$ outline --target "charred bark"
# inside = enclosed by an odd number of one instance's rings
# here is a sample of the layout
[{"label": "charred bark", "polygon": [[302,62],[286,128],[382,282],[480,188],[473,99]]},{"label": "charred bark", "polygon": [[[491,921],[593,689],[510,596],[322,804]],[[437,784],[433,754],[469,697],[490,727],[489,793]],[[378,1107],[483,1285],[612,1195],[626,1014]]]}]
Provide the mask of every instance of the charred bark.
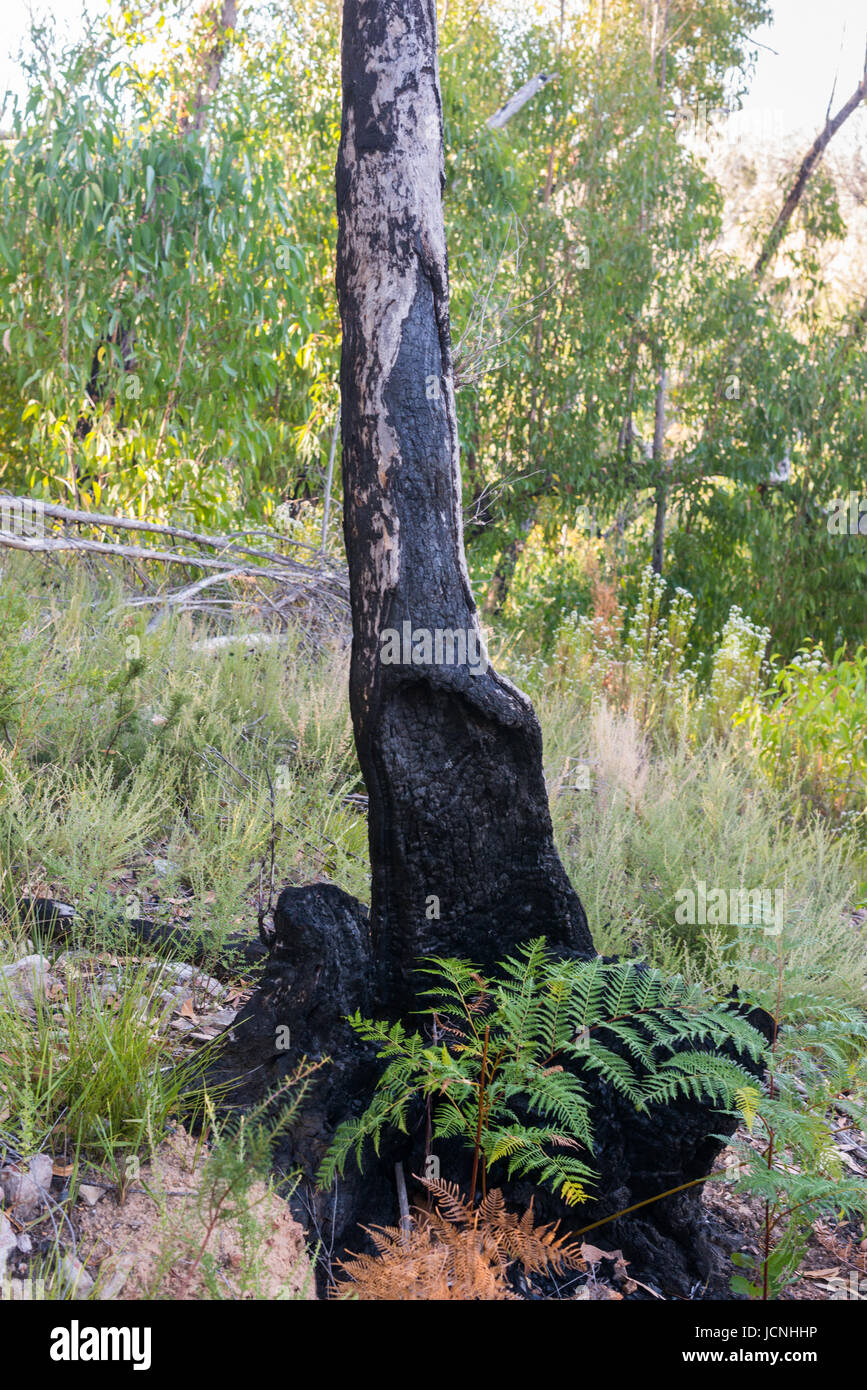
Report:
[{"label": "charred bark", "polygon": [[345,538],[351,583],[353,629],[350,698],[357,749],[369,796],[372,881],[371,933],[381,995],[386,1005],[401,1009],[413,998],[412,969],[424,954],[459,954],[490,964],[526,936],[544,933],[553,945],[593,952],[585,915],[555,851],[542,769],[540,729],[529,700],[487,662],[464,555],[458,442],[449,322],[448,268],[442,206],[443,156],[434,0],[346,0],[343,31],[344,113],[337,169],[338,239],[337,276],[343,335],[341,375]]},{"label": "charred bark", "polygon": [[[270,959],[262,983],[241,1012],[211,1075],[214,1083],[229,1085],[228,1102],[235,1107],[259,1103],[289,1080],[300,1063],[331,1059],[317,1074],[294,1127],[279,1140],[273,1159],[277,1173],[301,1173],[301,1182],[291,1198],[298,1217],[335,1260],[367,1243],[359,1226],[397,1223],[394,1163],[400,1160],[408,1177],[424,1173],[428,1139],[424,1104],[420,1101],[410,1115],[406,1133],[385,1134],[378,1157],[367,1146],[362,1174],[352,1159],[332,1192],[318,1191],[315,1174],[340,1122],[364,1110],[384,1065],[349,1027],[345,1017],[357,1009],[369,1017],[376,1007],[376,974],[366,908],[331,884],[284,889],[276,906]],[[523,1179],[506,1183],[509,1202],[518,1210],[531,1202],[540,1220],[561,1220],[564,1230],[576,1230],[650,1199],[650,1204],[598,1228],[589,1239],[603,1249],[623,1249],[632,1274],[667,1296],[691,1297],[698,1286],[710,1296],[726,1296],[715,1235],[702,1206],[700,1185],[655,1202],[662,1192],[706,1177],[737,1119],[689,1097],[642,1113],[592,1073],[583,1074],[592,1111],[595,1140],[591,1162],[601,1175],[586,1204],[570,1209],[554,1194]],[[472,1156],[461,1140],[436,1139],[433,1148],[445,1177],[469,1191]],[[325,1292],[332,1259],[324,1257],[318,1269],[320,1292]],[[756,1012],[749,1020],[769,1036],[771,1021]],[[418,1203],[426,1194],[413,1182],[410,1199]],[[622,1045],[612,1033],[604,1042],[617,1051]]]}]

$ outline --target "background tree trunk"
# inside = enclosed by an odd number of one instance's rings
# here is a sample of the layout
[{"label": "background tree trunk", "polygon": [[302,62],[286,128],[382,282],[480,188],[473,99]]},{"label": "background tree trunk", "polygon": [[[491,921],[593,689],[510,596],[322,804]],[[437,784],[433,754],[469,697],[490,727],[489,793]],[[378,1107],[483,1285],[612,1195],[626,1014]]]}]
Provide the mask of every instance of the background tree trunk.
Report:
[{"label": "background tree trunk", "polygon": [[652,569],[655,574],[662,575],[664,560],[664,546],[668,493],[665,456],[667,372],[663,365],[659,371],[655,401],[655,413],[652,455],[656,475],[655,508],[652,549]]},{"label": "background tree trunk", "polygon": [[[540,729],[528,698],[489,666],[471,662],[482,641],[463,548],[461,486],[449,322],[448,268],[442,206],[443,152],[434,0],[345,0],[343,33],[343,122],[337,168],[338,237],[337,278],[343,333],[341,375],[345,539],[351,580],[353,628],[350,701],[359,758],[368,792],[372,887],[371,932],[381,997],[390,1007],[403,1007],[413,995],[412,973],[420,955],[456,954],[490,964],[523,938],[544,933],[555,946],[593,952],[585,915],[555,851],[542,767]],[[418,663],[385,664],[382,634],[425,633],[432,644],[437,630],[463,634],[470,653],[461,664],[432,659],[420,636],[412,645]]]}]

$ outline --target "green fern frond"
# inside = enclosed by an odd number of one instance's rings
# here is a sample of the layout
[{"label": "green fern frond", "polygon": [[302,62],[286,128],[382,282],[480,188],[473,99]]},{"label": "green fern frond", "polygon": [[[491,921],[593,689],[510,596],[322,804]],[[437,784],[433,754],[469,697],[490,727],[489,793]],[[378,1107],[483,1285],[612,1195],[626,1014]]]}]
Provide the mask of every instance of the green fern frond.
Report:
[{"label": "green fern frond", "polygon": [[751,1132],[759,1111],[759,1106],[762,1096],[761,1091],[753,1085],[747,1084],[736,1089],[734,1095],[735,1103],[742,1118]]},{"label": "green fern frond", "polygon": [[434,979],[420,1017],[430,1020],[430,1038],[408,1032],[401,1024],[350,1018],[352,1027],[386,1064],[366,1114],[340,1127],[321,1173],[323,1183],[333,1179],[353,1152],[360,1165],[367,1141],[377,1148],[385,1126],[406,1130],[414,1096],[433,1102],[433,1130],[438,1137],[462,1137],[470,1147],[476,1143],[480,1100],[485,1097],[481,1142],[488,1164],[507,1163],[509,1173],[522,1173],[583,1201],[594,1171],[565,1150],[574,1144],[592,1152],[592,1120],[586,1082],[594,1074],[641,1110],[685,1096],[711,1100],[730,1110],[754,1078],[745,1067],[714,1050],[720,1046],[756,1060],[764,1056],[765,1042],[734,1007],[709,997],[700,987],[637,962],[557,959],[541,937],[522,946],[488,980],[471,961],[454,959],[422,961],[420,973]]}]

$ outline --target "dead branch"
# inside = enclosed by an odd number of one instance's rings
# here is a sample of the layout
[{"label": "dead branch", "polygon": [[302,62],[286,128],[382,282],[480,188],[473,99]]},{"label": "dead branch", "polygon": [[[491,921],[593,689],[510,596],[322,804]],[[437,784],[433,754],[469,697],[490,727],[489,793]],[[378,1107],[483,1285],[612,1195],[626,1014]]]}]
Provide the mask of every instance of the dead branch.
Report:
[{"label": "dead branch", "polygon": [[531,79],[515,92],[485,123],[486,127],[490,129],[500,129],[530,101],[546,85],[557,77],[557,73],[542,73]]},{"label": "dead branch", "polygon": [[[52,558],[65,552],[80,555],[86,564],[107,563],[115,557],[132,569],[144,593],[131,595],[124,601],[127,606],[155,605],[158,609],[148,627],[154,628],[172,609],[197,612],[218,617],[239,608],[253,609],[262,616],[267,611],[281,626],[297,620],[299,603],[320,621],[345,626],[348,612],[348,579],[344,571],[315,547],[261,528],[225,536],[213,536],[162,523],[75,509],[52,503],[35,503],[32,499],[0,494],[0,527],[0,547]],[[172,548],[116,539],[95,539],[80,532],[85,526],[103,532],[132,532],[170,540]],[[241,544],[237,536],[258,536],[305,552],[305,560],[270,549]],[[179,588],[167,585],[165,573],[148,571],[148,561],[158,566],[180,567],[194,571]],[[40,519],[55,523],[49,530],[19,527],[4,517],[24,516],[38,508]]]},{"label": "dead branch", "polygon": [[156,561],[162,563],[221,571],[225,577],[249,577],[279,579],[284,580],[291,576],[297,578],[300,571],[321,579],[338,579],[336,575],[320,572],[294,561],[283,561],[280,567],[261,565],[239,567],[235,561],[223,560],[200,554],[187,554],[116,543],[103,542],[67,535],[45,537],[23,536],[0,531],[0,546],[35,553],[77,552],[120,556],[127,559]]},{"label": "dead branch", "polygon": [[830,141],[844,123],[867,97],[867,54],[865,54],[865,64],[861,80],[854,92],[833,118],[826,118],[826,123],[802,161],[795,179],[775,222],[765,241],[753,270],[753,277],[761,276],[780,245],[786,229],[801,201],[808,182]]}]

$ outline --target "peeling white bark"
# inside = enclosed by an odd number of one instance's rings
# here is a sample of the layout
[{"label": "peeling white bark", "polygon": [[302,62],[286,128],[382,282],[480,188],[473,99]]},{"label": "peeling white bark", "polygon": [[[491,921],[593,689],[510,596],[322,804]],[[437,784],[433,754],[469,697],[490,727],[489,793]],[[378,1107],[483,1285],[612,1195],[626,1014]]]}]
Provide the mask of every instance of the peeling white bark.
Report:
[{"label": "peeling white bark", "polygon": [[485,123],[489,129],[500,129],[551,81],[557,77],[556,73],[542,73],[531,79],[509,98]]}]

